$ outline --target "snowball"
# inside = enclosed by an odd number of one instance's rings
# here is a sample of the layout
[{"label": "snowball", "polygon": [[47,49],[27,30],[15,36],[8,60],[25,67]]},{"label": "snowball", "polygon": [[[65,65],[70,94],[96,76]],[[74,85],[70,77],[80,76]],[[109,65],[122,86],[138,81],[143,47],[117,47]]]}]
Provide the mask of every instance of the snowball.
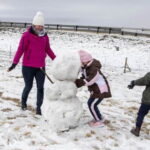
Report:
[{"label": "snowball", "polygon": [[59,80],[70,80],[74,81],[76,79],[79,72],[79,71],[81,64],[80,58],[78,53],[76,52],[74,52],[70,53],[72,52],[68,53],[64,55],[60,55],[54,60],[52,68],[52,73],[55,78]]}]

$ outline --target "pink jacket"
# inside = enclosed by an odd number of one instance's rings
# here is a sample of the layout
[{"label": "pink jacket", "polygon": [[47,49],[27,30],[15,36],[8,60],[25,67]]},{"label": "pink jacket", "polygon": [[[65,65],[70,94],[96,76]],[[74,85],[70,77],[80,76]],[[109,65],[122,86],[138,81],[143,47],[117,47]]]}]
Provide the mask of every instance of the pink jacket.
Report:
[{"label": "pink jacket", "polygon": [[49,40],[48,36],[47,35],[40,37],[31,33],[30,33],[29,29],[25,32],[24,32],[22,36],[19,44],[18,49],[15,55],[13,62],[14,64],[18,64],[19,61],[22,55],[23,55],[23,63],[22,61],[23,66],[28,66],[37,68],[44,67],[45,67],[45,59],[47,54],[53,60],[54,60],[56,56],[55,55],[50,47]]}]

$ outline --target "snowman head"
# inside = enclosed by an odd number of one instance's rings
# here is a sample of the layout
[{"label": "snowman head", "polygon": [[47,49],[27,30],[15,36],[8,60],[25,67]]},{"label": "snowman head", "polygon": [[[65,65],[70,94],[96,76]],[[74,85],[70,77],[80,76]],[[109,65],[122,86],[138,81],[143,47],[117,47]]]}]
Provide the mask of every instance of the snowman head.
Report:
[{"label": "snowman head", "polygon": [[76,77],[77,78],[81,65],[80,57],[78,52],[69,52],[68,54],[68,52],[65,54],[57,56],[53,63],[52,68],[52,73],[54,77],[58,80],[62,81],[66,80],[71,81],[75,81]]}]

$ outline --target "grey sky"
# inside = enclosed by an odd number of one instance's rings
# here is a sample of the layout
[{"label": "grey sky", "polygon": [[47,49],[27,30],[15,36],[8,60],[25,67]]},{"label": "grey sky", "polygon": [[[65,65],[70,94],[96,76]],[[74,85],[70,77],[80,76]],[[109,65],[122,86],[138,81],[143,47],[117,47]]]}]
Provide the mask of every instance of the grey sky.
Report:
[{"label": "grey sky", "polygon": [[32,22],[32,19],[36,12],[40,10],[44,13],[45,17],[45,22],[53,24],[57,23],[60,24],[76,24],[85,25],[106,26],[127,27],[131,27],[150,28],[150,20],[148,17],[150,13],[150,0],[23,0],[25,1],[19,0],[0,0],[0,21],[13,21]]}]

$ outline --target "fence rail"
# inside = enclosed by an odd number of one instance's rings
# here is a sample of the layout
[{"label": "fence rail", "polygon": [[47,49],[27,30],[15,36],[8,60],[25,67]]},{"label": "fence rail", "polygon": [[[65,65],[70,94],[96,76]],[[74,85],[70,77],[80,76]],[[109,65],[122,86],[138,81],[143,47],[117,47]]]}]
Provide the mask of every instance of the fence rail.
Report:
[{"label": "fence rail", "polygon": [[[140,28],[125,28],[111,27],[107,27],[93,26],[89,26],[75,25],[71,25],[55,24],[45,24],[45,28],[52,30],[61,30],[78,31],[83,31],[88,32],[103,33],[116,34],[127,35],[144,36],[146,36],[150,37],[150,29]],[[16,27],[25,28],[31,25],[31,23],[12,22],[0,22],[0,28],[7,27]]]}]

